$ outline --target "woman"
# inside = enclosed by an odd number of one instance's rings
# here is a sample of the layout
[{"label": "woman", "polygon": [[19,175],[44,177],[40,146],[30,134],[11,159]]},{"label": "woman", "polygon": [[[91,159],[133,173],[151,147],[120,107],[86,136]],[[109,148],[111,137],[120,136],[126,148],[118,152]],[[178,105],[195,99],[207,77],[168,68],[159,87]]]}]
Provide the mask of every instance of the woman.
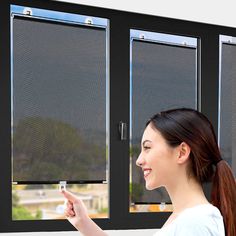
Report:
[{"label": "woman", "polygon": [[[168,236],[236,236],[236,183],[232,172],[229,166],[222,158],[217,144],[217,140],[212,126],[208,119],[201,113],[195,110],[186,108],[181,108],[161,112],[155,115],[147,122],[145,130],[143,134],[141,145],[141,152],[136,163],[142,169],[146,183],[146,188],[149,190],[164,186],[170,195],[174,210],[160,231],[155,234],[155,236],[163,235]],[[64,195],[68,200],[67,207],[65,212],[70,222],[86,236],[99,235],[106,235],[88,216],[85,208],[82,202],[71,193],[64,191]],[[203,192],[202,183],[213,181],[211,199],[211,203],[209,203]]]}]

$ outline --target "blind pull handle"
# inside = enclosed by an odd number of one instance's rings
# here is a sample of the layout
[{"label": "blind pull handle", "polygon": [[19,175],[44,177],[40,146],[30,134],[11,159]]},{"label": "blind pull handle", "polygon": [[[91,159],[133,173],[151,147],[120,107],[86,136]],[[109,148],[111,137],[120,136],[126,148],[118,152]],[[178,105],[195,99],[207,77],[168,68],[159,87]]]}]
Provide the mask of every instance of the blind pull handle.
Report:
[{"label": "blind pull handle", "polygon": [[119,125],[120,139],[121,140],[123,141],[127,139],[127,124],[124,122],[120,121]]}]

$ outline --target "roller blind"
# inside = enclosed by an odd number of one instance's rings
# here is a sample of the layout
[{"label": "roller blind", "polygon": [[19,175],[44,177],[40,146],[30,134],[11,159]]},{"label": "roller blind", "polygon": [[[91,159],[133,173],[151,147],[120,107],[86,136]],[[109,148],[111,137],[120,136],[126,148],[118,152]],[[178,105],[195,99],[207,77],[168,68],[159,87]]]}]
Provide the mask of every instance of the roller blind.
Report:
[{"label": "roller blind", "polygon": [[140,144],[146,121],[153,115],[156,113],[166,109],[181,107],[187,107],[196,108],[197,89],[196,76],[196,57],[197,49],[192,47],[176,46],[176,45],[134,40],[132,43],[132,77],[131,84],[132,88],[131,103],[131,112],[132,116],[131,123],[131,130],[132,136],[131,141],[132,151],[131,149],[132,165],[132,202],[139,203],[149,203],[170,202],[169,196],[164,188],[160,188],[153,191],[146,191],[143,174],[140,168],[136,166],[135,162],[140,152]]},{"label": "roller blind", "polygon": [[12,59],[12,141],[13,181],[24,181],[37,182],[66,180],[67,181],[95,181],[106,180],[106,57],[106,30],[102,28],[89,27],[23,17],[15,16],[13,20]]},{"label": "roller blind", "polygon": [[220,118],[221,116],[220,131],[220,146],[222,153],[223,157],[231,166],[233,170],[234,174],[236,174],[236,160],[235,158],[236,152],[235,146],[236,140],[236,95],[234,91],[236,88],[236,69],[235,65],[236,61],[236,45],[224,43],[222,43],[221,60],[221,94]]}]

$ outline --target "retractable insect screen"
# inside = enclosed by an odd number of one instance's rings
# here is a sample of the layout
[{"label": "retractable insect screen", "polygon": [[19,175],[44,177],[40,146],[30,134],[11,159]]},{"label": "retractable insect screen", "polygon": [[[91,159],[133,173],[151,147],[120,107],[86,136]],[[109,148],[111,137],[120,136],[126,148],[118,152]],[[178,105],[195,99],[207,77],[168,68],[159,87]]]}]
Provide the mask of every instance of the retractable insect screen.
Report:
[{"label": "retractable insect screen", "polygon": [[219,135],[220,146],[223,157],[231,166],[235,175],[236,173],[236,158],[235,160],[236,150],[235,146],[236,140],[236,97],[235,93],[236,85],[236,69],[235,65],[236,61],[236,37],[225,36],[221,35],[220,38],[220,84],[220,107],[219,111],[220,116]]},{"label": "retractable insect screen", "polygon": [[165,188],[161,188],[151,191],[145,190],[145,183],[142,169],[136,166],[136,161],[140,152],[142,134],[144,130],[146,122],[152,115],[166,109],[184,107],[197,108],[197,39],[172,35],[147,32],[143,31],[131,30],[131,48],[130,101],[130,120],[131,126],[130,130],[131,138],[130,136],[131,180],[131,202],[135,204],[158,203],[164,202],[169,204],[170,200]]},{"label": "retractable insect screen", "polygon": [[13,166],[12,170],[13,182],[57,182],[63,180],[70,182],[83,181],[101,181],[106,180],[107,146],[107,67],[107,26],[95,26],[90,18],[84,23],[77,23],[71,14],[62,14],[66,20],[51,20],[56,14],[37,17],[32,16],[32,12],[26,10],[26,14],[12,14],[12,98],[12,160]]}]

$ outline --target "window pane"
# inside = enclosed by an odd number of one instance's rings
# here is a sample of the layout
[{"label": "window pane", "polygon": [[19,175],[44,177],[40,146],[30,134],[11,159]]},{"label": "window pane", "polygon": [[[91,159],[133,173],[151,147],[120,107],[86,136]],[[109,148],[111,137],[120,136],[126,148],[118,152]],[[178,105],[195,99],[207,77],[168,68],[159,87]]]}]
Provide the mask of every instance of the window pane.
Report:
[{"label": "window pane", "polygon": [[[64,210],[64,203],[65,199],[62,194],[58,190],[58,185],[13,185],[12,190],[12,220],[37,220],[60,219],[65,219]],[[107,184],[85,184],[79,185],[73,184],[75,185],[67,185],[67,189],[72,192],[83,201],[87,208],[89,216],[92,218],[108,218],[108,191]]]},{"label": "window pane", "polygon": [[221,60],[220,67],[221,65],[220,84],[220,107],[219,111],[220,116],[219,135],[219,142],[223,157],[231,166],[235,176],[236,174],[236,158],[234,158],[236,154],[236,150],[235,146],[236,140],[236,110],[235,106],[236,102],[236,97],[234,91],[236,88],[236,69],[235,65],[236,61],[236,38],[224,36],[220,36],[220,56]]},{"label": "window pane", "polygon": [[[161,202],[170,203],[169,197],[165,189],[161,188],[151,191],[146,191],[142,170],[137,167],[135,163],[140,151],[140,144],[145,124],[148,119],[154,114],[162,110],[167,109],[181,107],[186,107],[197,108],[197,44],[197,39],[170,35],[141,32],[141,38],[136,37],[138,32],[134,30],[131,33],[131,52],[132,56],[131,63],[131,92],[130,104],[131,110],[131,118],[130,122],[131,126],[130,135],[131,133],[130,142],[131,148],[130,152],[131,160],[131,200],[132,204],[161,203]],[[147,34],[151,34],[149,38],[145,38]],[[184,42],[187,38],[187,42],[183,43]]]},{"label": "window pane", "polygon": [[[106,180],[107,141],[107,86],[107,31],[106,27],[97,27],[93,25],[75,24],[73,16],[77,19],[78,15],[58,13],[60,15],[70,16],[71,22],[50,20],[40,17],[31,17],[20,14],[14,14],[12,18],[12,119],[13,128],[12,137],[13,181],[33,182],[56,181],[64,180],[69,181],[101,181]],[[49,16],[55,15],[55,11],[47,11]],[[32,12],[39,12],[36,8]]]}]

